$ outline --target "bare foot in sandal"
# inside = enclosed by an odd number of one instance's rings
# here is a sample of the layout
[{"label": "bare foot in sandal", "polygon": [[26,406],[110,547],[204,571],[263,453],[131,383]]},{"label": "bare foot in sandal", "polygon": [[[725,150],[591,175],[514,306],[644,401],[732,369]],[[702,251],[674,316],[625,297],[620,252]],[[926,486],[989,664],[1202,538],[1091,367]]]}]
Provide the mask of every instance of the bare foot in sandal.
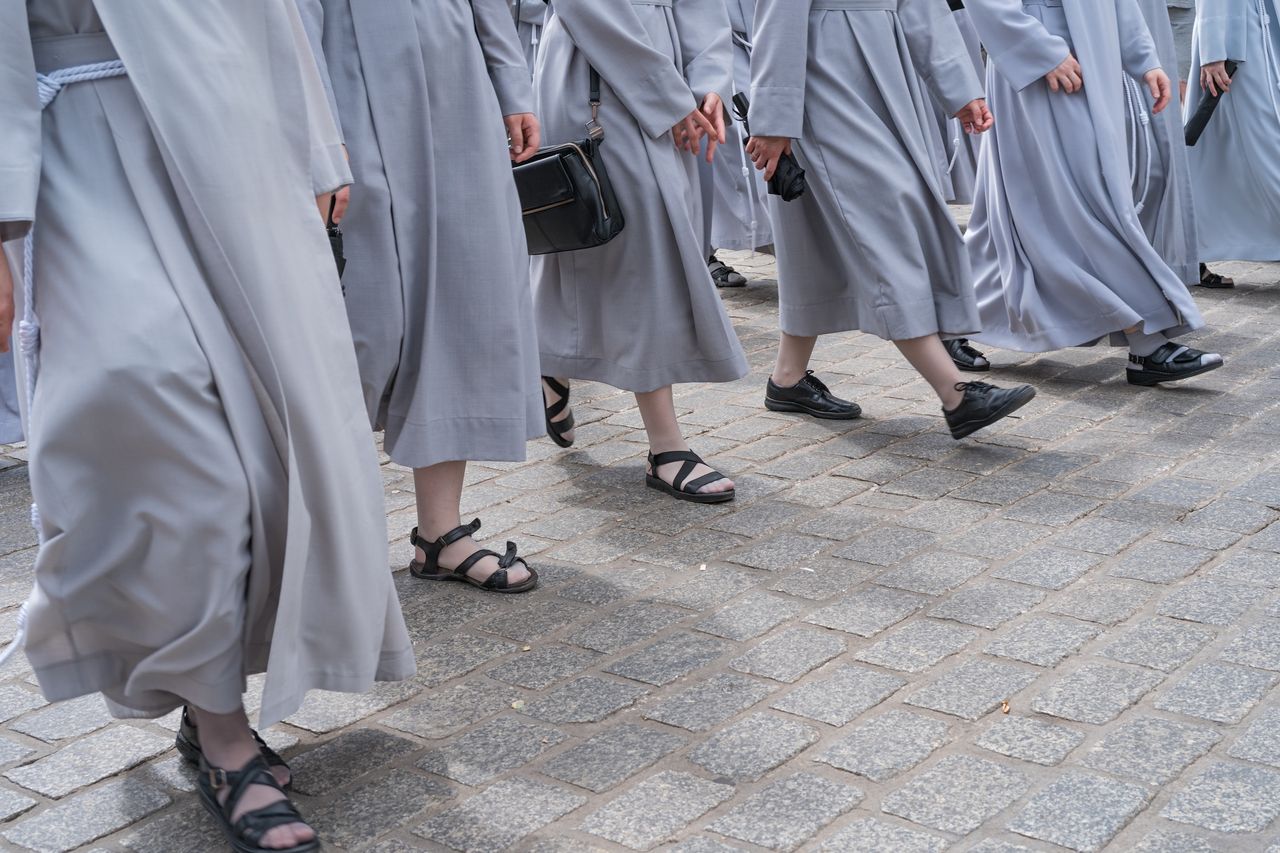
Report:
[{"label": "bare foot in sandal", "polygon": [[518,554],[515,544],[508,541],[506,553],[501,554],[482,548],[471,536],[481,528],[478,519],[467,525],[459,526],[433,539],[420,534],[417,527],[411,534],[411,541],[415,546],[415,559],[410,568],[414,576],[422,579],[462,581],[489,591],[508,593],[527,592],[537,587],[537,575]]}]

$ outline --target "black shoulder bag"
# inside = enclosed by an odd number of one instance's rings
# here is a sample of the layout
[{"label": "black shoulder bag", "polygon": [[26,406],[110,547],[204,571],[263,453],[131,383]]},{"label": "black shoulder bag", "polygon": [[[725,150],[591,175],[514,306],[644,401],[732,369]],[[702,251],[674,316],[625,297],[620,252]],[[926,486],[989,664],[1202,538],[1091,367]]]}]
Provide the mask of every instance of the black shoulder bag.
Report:
[{"label": "black shoulder bag", "polygon": [[607,243],[623,230],[625,222],[599,151],[605,132],[597,120],[601,99],[599,74],[592,68],[590,72],[590,91],[591,121],[587,124],[588,136],[580,141],[543,148],[532,159],[514,167],[514,176],[521,204],[529,254],[536,255],[574,251],[596,247]]}]

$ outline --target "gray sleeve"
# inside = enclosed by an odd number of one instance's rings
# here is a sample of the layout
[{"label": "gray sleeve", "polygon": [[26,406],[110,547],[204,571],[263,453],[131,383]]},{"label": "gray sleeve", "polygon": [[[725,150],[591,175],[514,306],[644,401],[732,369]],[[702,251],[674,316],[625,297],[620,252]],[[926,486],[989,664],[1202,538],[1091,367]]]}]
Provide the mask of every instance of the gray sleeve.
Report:
[{"label": "gray sleeve", "polygon": [[686,57],[683,75],[699,103],[708,93],[716,92],[727,107],[733,92],[733,61],[732,32],[724,0],[679,0],[674,9],[682,56]]},{"label": "gray sleeve", "polygon": [[1070,52],[1067,43],[1061,38],[1052,34],[1035,18],[1024,11],[1021,0],[966,0],[965,6],[995,69],[1017,90],[1024,89],[1042,78],[1065,60]]},{"label": "gray sleeve", "polygon": [[1192,60],[1192,46],[1195,22],[1195,8],[1169,6],[1169,13],[1177,55],[1179,75],[1182,80],[1189,79]]},{"label": "gray sleeve", "polygon": [[341,137],[342,131],[340,116],[323,47],[323,38],[325,13],[322,0],[295,0],[311,47],[335,123]]},{"label": "gray sleeve", "polygon": [[302,94],[311,144],[311,170],[314,192],[318,195],[336,190],[353,182],[337,123],[321,78],[317,58],[313,52],[297,6],[285,3],[289,16],[302,89]]},{"label": "gray sleeve", "polygon": [[553,12],[575,45],[650,137],[657,140],[670,131],[673,126],[697,107],[697,102],[687,81],[668,56],[652,47],[645,38],[643,26],[628,0],[554,0]]},{"label": "gray sleeve", "polygon": [[752,72],[749,123],[753,134],[797,139],[802,137],[807,76],[809,15],[813,0],[759,0],[755,16],[751,65]]},{"label": "gray sleeve", "polygon": [[475,21],[476,33],[483,51],[491,81],[497,95],[502,114],[506,116],[534,112],[534,99],[531,74],[526,58],[520,43],[516,26],[505,0],[471,0]]},{"label": "gray sleeve", "polygon": [[0,242],[24,237],[34,217],[40,174],[41,144],[41,111],[36,95],[35,72],[25,3],[20,0],[0,0],[0,116],[4,116],[0,128],[0,233]]},{"label": "gray sleeve", "polygon": [[954,115],[971,101],[984,97],[984,89],[975,69],[967,46],[946,0],[901,0],[899,11],[910,53],[917,72],[938,104],[942,106],[947,115]]}]

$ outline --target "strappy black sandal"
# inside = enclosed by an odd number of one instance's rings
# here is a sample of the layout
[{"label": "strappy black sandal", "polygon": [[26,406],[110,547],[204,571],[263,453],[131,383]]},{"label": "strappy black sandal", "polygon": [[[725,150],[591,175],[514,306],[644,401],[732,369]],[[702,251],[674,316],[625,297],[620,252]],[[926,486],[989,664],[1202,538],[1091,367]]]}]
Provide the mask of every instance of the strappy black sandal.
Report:
[{"label": "strappy black sandal", "polygon": [[[699,464],[706,465],[705,461],[692,451],[669,451],[656,454],[650,453],[648,457],[649,471],[646,475],[646,485],[682,500],[699,503],[720,503],[733,500],[736,496],[736,489],[731,489],[723,492],[707,493],[698,492],[702,487],[727,478],[717,470],[689,482],[684,482]],[[677,462],[684,462],[671,484],[656,475],[658,467]]]},{"label": "strappy black sandal", "polygon": [[[481,527],[480,519],[475,519],[470,524],[457,527],[431,543],[420,537],[418,528],[414,528],[410,535],[411,544],[422,549],[426,556],[425,562],[413,560],[409,567],[414,577],[426,580],[465,582],[487,591],[502,593],[522,593],[534,589],[538,583],[538,575],[523,558],[518,557],[516,545],[508,540],[506,553],[502,555],[488,549],[479,549],[462,562],[457,568],[451,570],[439,567],[438,558],[443,549],[464,538],[474,535]],[[499,569],[483,581],[476,580],[466,573],[481,560],[490,556],[498,558]],[[527,579],[515,584],[509,582],[508,570],[518,562],[530,573]]]},{"label": "strappy black sandal", "polygon": [[565,434],[574,429],[575,421],[572,409],[564,419],[557,421],[552,419],[557,417],[569,407],[570,388],[551,377],[543,376],[542,379],[559,398],[555,403],[545,407],[546,433],[555,444],[562,448],[570,448],[575,442],[565,438]]},{"label": "strappy black sandal", "polygon": [[[198,729],[190,714],[190,708],[184,707],[178,732],[176,736],[176,747],[181,756],[191,765],[198,768],[204,756],[199,739]],[[292,778],[291,768],[281,756],[268,746],[256,730],[250,730],[259,747],[260,753],[270,769],[282,768],[290,773],[290,781],[281,786],[286,789],[291,786]]]},{"label": "strappy black sandal", "polygon": [[[233,822],[231,817],[244,794],[253,785],[272,787],[284,793],[261,756],[256,756],[237,772],[211,767],[202,756],[198,781],[199,796],[203,805],[220,825],[236,853],[309,853],[322,849],[319,837],[288,848],[270,848],[262,846],[262,838],[274,828],[296,823],[306,823],[293,803],[286,798],[259,809],[246,812]],[[225,789],[230,789],[225,802],[218,803],[218,794]]]}]

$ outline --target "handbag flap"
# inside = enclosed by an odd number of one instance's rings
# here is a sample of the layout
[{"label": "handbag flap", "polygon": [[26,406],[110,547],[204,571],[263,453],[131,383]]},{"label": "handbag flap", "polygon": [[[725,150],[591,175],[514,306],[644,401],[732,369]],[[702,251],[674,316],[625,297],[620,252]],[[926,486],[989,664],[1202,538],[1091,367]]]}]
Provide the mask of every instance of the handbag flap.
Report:
[{"label": "handbag flap", "polygon": [[563,161],[565,157],[579,157],[578,152],[571,146],[558,146],[543,152],[535,159],[515,167],[514,174],[523,213],[569,202],[576,198],[575,187]]}]

